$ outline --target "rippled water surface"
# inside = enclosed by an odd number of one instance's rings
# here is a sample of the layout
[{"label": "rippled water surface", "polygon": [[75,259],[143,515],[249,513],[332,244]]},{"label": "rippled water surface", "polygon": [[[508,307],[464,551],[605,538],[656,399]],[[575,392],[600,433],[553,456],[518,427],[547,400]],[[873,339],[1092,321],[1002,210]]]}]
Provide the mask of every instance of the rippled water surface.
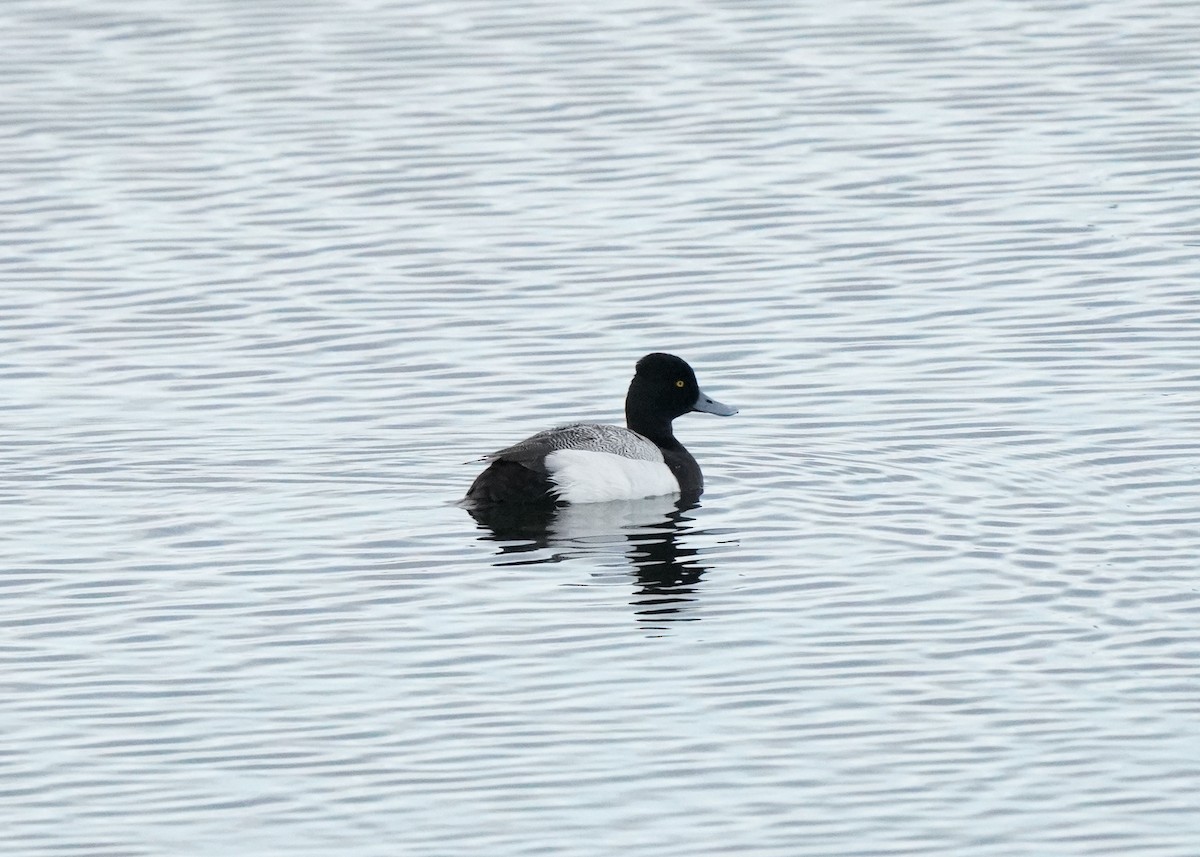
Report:
[{"label": "rippled water surface", "polygon": [[[5,855],[951,855],[1195,855],[1200,837],[1200,475],[1197,458],[1200,411],[1200,19],[1192,2],[492,2],[7,0],[0,15],[0,439],[0,659],[0,837]],[[653,349],[686,356],[707,392],[742,409],[733,419],[690,414],[675,426],[704,467],[709,488],[697,507],[656,500],[569,509],[554,519],[477,521],[455,504],[480,466],[471,459],[560,421],[616,421],[635,359]]]}]

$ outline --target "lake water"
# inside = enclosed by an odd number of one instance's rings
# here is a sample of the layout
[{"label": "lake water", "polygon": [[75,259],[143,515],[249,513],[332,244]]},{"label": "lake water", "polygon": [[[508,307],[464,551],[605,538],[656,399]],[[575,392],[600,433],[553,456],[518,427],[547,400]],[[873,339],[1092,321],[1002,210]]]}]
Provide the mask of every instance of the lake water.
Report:
[{"label": "lake water", "polygon": [[[6,0],[0,30],[0,439],[0,737],[0,843],[6,855],[700,855],[1194,855],[1200,841],[1200,205],[1200,19],[1192,2],[494,2]],[[684,355],[708,393],[742,410],[735,418],[687,415],[675,427],[705,469],[708,491],[692,509],[661,500],[570,509],[554,520],[481,525],[456,504],[488,452],[566,420],[618,421],[635,359],[656,349]]]}]

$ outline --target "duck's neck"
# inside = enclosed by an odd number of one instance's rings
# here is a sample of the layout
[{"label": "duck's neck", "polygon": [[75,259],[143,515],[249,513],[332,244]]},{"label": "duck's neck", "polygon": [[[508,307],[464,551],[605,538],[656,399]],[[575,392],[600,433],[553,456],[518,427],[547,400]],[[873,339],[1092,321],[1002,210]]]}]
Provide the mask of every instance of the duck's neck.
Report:
[{"label": "duck's neck", "polygon": [[674,436],[671,419],[645,409],[641,409],[633,402],[627,399],[626,406],[627,427],[653,442],[663,453],[664,461],[675,476],[684,495],[693,499],[698,496],[703,489],[703,478],[698,464],[690,453]]},{"label": "duck's neck", "polygon": [[636,403],[627,398],[625,407],[627,427],[650,440],[663,449],[672,449],[681,446],[673,435],[672,420],[659,412],[655,412],[649,408],[641,407]]}]

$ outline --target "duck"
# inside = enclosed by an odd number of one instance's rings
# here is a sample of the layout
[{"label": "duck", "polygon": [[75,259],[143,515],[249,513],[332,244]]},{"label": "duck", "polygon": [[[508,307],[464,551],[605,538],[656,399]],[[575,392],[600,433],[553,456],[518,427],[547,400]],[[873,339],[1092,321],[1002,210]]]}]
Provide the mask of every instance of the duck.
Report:
[{"label": "duck", "polygon": [[693,368],[679,356],[655,351],[639,359],[625,399],[626,426],[586,423],[576,423],[545,430],[478,460],[490,462],[471,485],[462,502],[469,507],[528,504],[556,506],[638,499],[670,494],[696,499],[703,490],[703,475],[698,462],[673,434],[673,419],[693,411],[728,417],[739,412],[700,391]]}]

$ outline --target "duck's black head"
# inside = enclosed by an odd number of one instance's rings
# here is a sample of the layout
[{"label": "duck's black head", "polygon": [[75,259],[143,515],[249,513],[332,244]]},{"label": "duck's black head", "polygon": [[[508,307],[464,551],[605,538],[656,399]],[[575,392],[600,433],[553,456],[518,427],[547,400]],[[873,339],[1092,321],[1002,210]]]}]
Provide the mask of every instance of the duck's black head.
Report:
[{"label": "duck's black head", "polygon": [[701,411],[724,416],[735,414],[737,410],[714,400],[703,393],[698,386],[694,372],[687,362],[674,355],[657,352],[648,354],[639,360],[626,399],[626,417],[629,428],[662,445],[667,441],[673,441],[671,423],[673,419],[691,411]]}]

